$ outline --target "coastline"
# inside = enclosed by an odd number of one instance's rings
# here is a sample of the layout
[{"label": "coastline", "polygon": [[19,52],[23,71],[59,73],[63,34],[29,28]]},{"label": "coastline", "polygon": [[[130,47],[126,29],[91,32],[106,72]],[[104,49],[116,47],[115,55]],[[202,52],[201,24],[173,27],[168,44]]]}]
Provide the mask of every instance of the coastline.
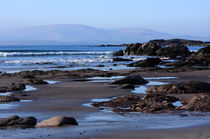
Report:
[{"label": "coastline", "polygon": [[[37,117],[38,121],[41,121],[57,115],[74,116],[78,121],[81,126],[75,127],[65,127],[49,129],[50,128],[44,129],[23,129],[25,130],[17,129],[11,129],[2,131],[2,136],[6,136],[10,138],[20,138],[22,134],[26,135],[25,138],[42,138],[40,137],[49,138],[94,138],[126,138],[130,137],[135,138],[170,138],[179,136],[179,138],[201,138],[206,137],[209,135],[207,132],[209,128],[209,122],[208,126],[204,125],[200,125],[189,127],[172,128],[156,129],[145,129],[141,127],[141,126],[137,128],[135,124],[123,121],[122,122],[102,121],[95,122],[86,120],[85,118],[93,113],[100,113],[100,110],[98,108],[90,107],[83,106],[83,104],[91,102],[91,99],[110,98],[118,96],[132,94],[129,90],[125,90],[121,89],[116,86],[105,83],[95,83],[80,81],[74,81],[64,78],[66,79],[60,79],[61,82],[55,84],[49,85],[36,85],[37,90],[28,92],[28,96],[20,97],[28,100],[32,100],[32,102],[23,103],[17,107],[13,109],[9,110],[2,110],[2,113],[6,113],[10,116],[11,112],[21,116],[26,116],[31,115]],[[206,82],[210,82],[209,74],[210,70],[206,70],[204,71],[193,71],[189,72],[169,73],[142,73],[144,72],[137,73],[144,77],[164,77],[171,76],[180,77],[177,79],[168,80],[166,79],[160,81],[169,82],[175,82],[193,80],[201,80]],[[145,94],[138,94],[139,96],[143,96]],[[67,134],[71,130],[71,135]],[[11,131],[15,135],[11,136]],[[123,74],[126,71],[122,71]],[[49,79],[53,81],[53,78]],[[41,133],[40,130],[44,130]],[[56,77],[55,80],[58,80]]]}]

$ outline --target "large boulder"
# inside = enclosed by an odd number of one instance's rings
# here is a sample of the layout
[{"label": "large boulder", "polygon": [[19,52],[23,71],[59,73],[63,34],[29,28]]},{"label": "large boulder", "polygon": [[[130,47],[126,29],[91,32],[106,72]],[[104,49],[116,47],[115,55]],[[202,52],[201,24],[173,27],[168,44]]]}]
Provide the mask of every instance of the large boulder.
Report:
[{"label": "large boulder", "polygon": [[126,48],[125,53],[125,55],[145,55],[152,56],[156,55],[156,50],[157,50],[162,47],[160,47],[160,46],[155,43],[147,43],[141,44],[138,43],[130,45]]},{"label": "large boulder", "polygon": [[21,101],[19,99],[13,96],[0,96],[0,103],[3,103],[17,101]]},{"label": "large boulder", "polygon": [[135,43],[137,44],[132,44],[128,45],[125,51],[125,55],[137,55],[137,50],[140,48],[141,44],[139,43]]},{"label": "large boulder", "polygon": [[7,118],[0,119],[0,127],[15,126],[32,126],[36,125],[37,122],[36,118],[32,117],[20,118],[21,117],[14,115],[16,116],[12,116]]},{"label": "large boulder", "polygon": [[199,94],[190,98],[182,99],[181,102],[184,106],[183,105],[180,109],[188,110],[193,111],[199,111],[210,112],[210,95],[208,94]]},{"label": "large boulder", "polygon": [[127,84],[136,85],[147,84],[148,82],[148,81],[144,79],[139,75],[131,75],[127,76],[121,79],[115,81],[110,84]]},{"label": "large boulder", "polygon": [[141,60],[127,65],[130,67],[154,67],[156,65],[160,64],[161,60],[160,58],[148,58],[145,60]]},{"label": "large boulder", "polygon": [[187,81],[189,82],[184,82],[175,84],[171,84],[163,85],[153,86],[147,89],[146,92],[150,94],[194,94],[203,93],[207,92],[205,93],[210,93],[210,84],[208,83],[203,82],[199,81]]},{"label": "large boulder", "polygon": [[113,56],[123,56],[124,54],[123,50],[119,50],[119,51],[113,53]]},{"label": "large boulder", "polygon": [[78,125],[78,124],[75,118],[71,117],[58,116],[54,116],[56,117],[53,117],[49,119],[45,120],[41,122],[36,125],[38,127],[56,127],[64,125]]}]

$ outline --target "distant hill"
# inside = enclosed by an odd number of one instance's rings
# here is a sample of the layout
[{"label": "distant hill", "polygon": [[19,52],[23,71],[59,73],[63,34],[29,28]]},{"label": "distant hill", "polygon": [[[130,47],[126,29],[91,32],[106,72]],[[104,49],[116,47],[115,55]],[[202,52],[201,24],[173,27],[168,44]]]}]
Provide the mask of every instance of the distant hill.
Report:
[{"label": "distant hill", "polygon": [[126,28],[107,30],[109,29],[103,29],[82,25],[65,24],[61,25],[55,25],[43,26],[31,27],[21,28],[10,30],[0,31],[0,45],[33,45],[66,44],[119,44],[126,43],[145,42],[150,40],[159,39],[165,39],[180,38],[185,39],[200,40],[205,41],[210,40],[210,38],[203,38],[191,36],[179,36],[171,34],[154,31],[149,29],[139,28]]}]

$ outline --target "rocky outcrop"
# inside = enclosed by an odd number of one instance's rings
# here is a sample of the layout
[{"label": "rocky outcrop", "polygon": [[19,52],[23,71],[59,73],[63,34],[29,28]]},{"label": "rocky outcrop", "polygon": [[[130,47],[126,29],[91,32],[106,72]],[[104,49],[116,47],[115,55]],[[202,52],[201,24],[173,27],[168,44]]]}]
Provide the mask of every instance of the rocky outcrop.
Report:
[{"label": "rocky outcrop", "polygon": [[162,47],[159,46],[155,43],[147,43],[141,44],[137,43],[137,44],[130,45],[126,48],[125,53],[125,55],[143,55],[154,56],[156,55],[156,51]]},{"label": "rocky outcrop", "polygon": [[131,112],[146,112],[151,113],[162,112],[166,112],[170,111],[175,110],[175,106],[171,103],[173,103],[179,100],[180,99],[170,96],[163,95],[161,94],[148,94],[142,99],[139,98],[141,97],[134,95],[122,96],[112,100],[103,102],[95,102],[91,105],[97,107],[112,107],[114,112],[126,112],[124,111]]},{"label": "rocky outcrop", "polygon": [[174,45],[176,46],[165,47],[161,48],[156,51],[156,55],[159,56],[167,57],[176,58],[178,56],[184,57],[188,57],[190,54],[190,52],[186,46],[182,45]]},{"label": "rocky outcrop", "polygon": [[6,86],[0,87],[0,92],[7,92],[16,91],[20,91],[25,89],[25,84],[19,83],[10,83]]},{"label": "rocky outcrop", "polygon": [[170,96],[168,96],[160,94],[148,94],[142,99],[144,100],[132,105],[131,107],[131,111],[140,112],[154,113],[161,112],[168,112],[174,110],[175,110],[175,106],[171,103],[173,103],[179,100],[180,99]]},{"label": "rocky outcrop", "polygon": [[153,86],[147,89],[146,92],[150,94],[194,94],[203,93],[207,92],[205,93],[210,93],[210,84],[208,83],[203,82],[199,81],[191,81],[187,82],[184,82],[176,84],[169,84],[165,85]]},{"label": "rocky outcrop", "polygon": [[170,57],[174,58],[178,56],[185,57],[186,57],[190,55],[190,51],[188,49],[185,45],[181,45],[179,44],[163,47],[154,42],[147,42],[149,43],[139,44],[130,45],[126,48],[125,53],[125,55],[140,55],[155,56]]},{"label": "rocky outcrop", "polygon": [[121,79],[115,81],[110,84],[127,84],[136,85],[147,84],[148,82],[148,81],[144,79],[139,75],[131,75],[127,76]]},{"label": "rocky outcrop", "polygon": [[36,127],[56,127],[64,125],[78,125],[78,124],[75,118],[71,117],[58,116],[54,116],[56,117],[53,117],[49,119],[43,121],[37,124]]},{"label": "rocky outcrop", "polygon": [[153,67],[159,64],[160,64],[161,60],[160,58],[148,58],[145,60],[141,60],[127,65],[130,67]]},{"label": "rocky outcrop", "polygon": [[162,39],[158,40],[152,40],[149,42],[156,43],[161,46],[169,46],[178,45],[193,46],[206,46],[210,43],[208,42],[199,41],[193,40],[177,39],[173,39],[165,40]]},{"label": "rocky outcrop", "polygon": [[174,66],[178,68],[181,67],[186,67],[201,66],[210,66],[210,46],[208,46],[206,47],[201,49],[197,52],[192,55],[188,58],[184,60],[182,60],[176,63],[174,63]]},{"label": "rocky outcrop", "polygon": [[12,116],[7,118],[0,119],[0,127],[16,126],[32,126],[36,125],[37,122],[36,118],[32,117],[20,118],[21,117],[14,115],[16,116]]},{"label": "rocky outcrop", "polygon": [[125,51],[125,55],[137,55],[137,51],[140,47],[142,44],[138,43],[134,44],[132,44],[128,45]]},{"label": "rocky outcrop", "polygon": [[123,50],[119,50],[119,51],[113,53],[113,56],[124,56],[124,54]]},{"label": "rocky outcrop", "polygon": [[0,96],[0,103],[3,103],[17,101],[21,101],[19,99],[13,96]]},{"label": "rocky outcrop", "polygon": [[180,107],[181,110],[197,111],[199,111],[210,112],[210,95],[208,94],[199,94],[190,98],[182,99],[181,102],[184,106]]}]

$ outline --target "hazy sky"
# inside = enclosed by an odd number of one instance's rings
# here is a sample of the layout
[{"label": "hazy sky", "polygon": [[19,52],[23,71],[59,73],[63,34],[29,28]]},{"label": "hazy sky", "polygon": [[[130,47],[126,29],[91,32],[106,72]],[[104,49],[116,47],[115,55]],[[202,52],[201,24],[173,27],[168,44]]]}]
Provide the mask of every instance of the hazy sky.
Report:
[{"label": "hazy sky", "polygon": [[155,30],[169,33],[194,35],[199,36],[210,36],[210,0],[0,0],[0,29],[20,27],[23,26],[46,25],[57,24],[81,24],[104,28],[112,28],[135,27],[147,28]]}]

